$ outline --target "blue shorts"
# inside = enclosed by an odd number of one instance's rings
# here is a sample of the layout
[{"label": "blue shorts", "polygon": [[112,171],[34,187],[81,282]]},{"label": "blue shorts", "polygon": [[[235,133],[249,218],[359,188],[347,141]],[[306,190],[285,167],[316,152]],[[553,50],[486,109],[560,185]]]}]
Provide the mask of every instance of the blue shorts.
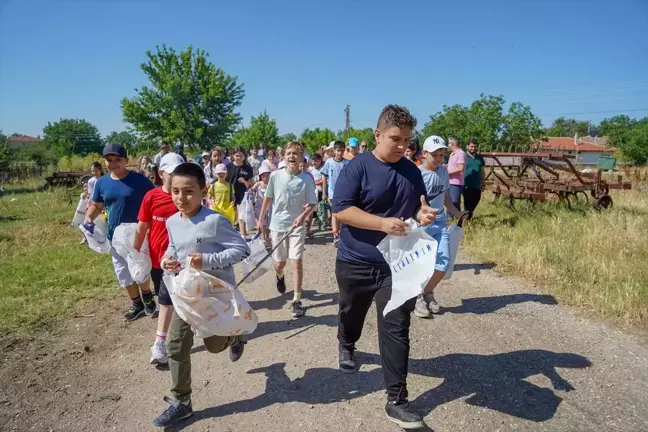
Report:
[{"label": "blue shorts", "polygon": [[445,272],[448,270],[450,261],[449,234],[446,225],[446,217],[438,219],[432,224],[422,229],[435,240],[438,242],[437,258],[436,256],[435,270]]}]

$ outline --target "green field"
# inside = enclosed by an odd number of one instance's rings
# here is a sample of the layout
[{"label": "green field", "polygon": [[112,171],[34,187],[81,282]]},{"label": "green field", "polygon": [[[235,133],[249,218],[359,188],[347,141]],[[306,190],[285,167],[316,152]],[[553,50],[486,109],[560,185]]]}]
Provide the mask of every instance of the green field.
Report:
[{"label": "green field", "polygon": [[[0,281],[0,334],[35,330],[41,326],[47,326],[69,315],[71,311],[80,310],[91,301],[100,301],[114,295],[117,287],[109,256],[94,253],[85,245],[79,244],[83,234],[69,225],[78,200],[78,192],[73,195],[71,205],[64,189],[56,189],[50,192],[30,192],[36,183],[12,187],[5,186],[5,194],[0,205]],[[12,194],[13,190],[21,193]]]},{"label": "green field", "polygon": [[[521,276],[538,283],[561,300],[619,320],[625,324],[645,326],[648,321],[648,193],[640,187],[646,186],[637,182],[634,190],[614,193],[615,204],[612,210],[598,213],[586,206],[567,209],[556,204],[531,205],[518,202],[514,211],[501,204],[493,205],[488,194],[484,198],[473,221],[467,224],[462,249],[475,261],[494,262],[499,272]],[[114,297],[118,291],[109,256],[95,253],[79,243],[81,232],[69,226],[78,198],[78,191],[71,198],[64,188],[37,193],[34,183],[15,187],[6,187],[0,207],[0,334],[21,334],[52,325],[76,312],[99,307],[101,301]]]}]

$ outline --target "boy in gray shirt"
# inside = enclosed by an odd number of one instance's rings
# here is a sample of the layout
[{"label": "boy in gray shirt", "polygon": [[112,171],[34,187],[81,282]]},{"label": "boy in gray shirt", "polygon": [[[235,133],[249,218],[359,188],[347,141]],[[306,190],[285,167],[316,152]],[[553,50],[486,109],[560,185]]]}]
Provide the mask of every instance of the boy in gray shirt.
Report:
[{"label": "boy in gray shirt", "polygon": [[[187,265],[210,274],[224,281],[234,285],[235,281],[232,265],[243,260],[251,253],[249,247],[242,237],[236,232],[227,218],[212,210],[202,206],[202,201],[207,192],[205,176],[199,165],[191,163],[182,163],[173,172],[171,182],[171,192],[173,201],[179,211],[167,220],[166,224],[169,237],[169,245],[160,266],[168,272],[177,273]],[[168,427],[193,414],[191,400],[191,366],[190,353],[193,343],[193,334],[189,324],[184,321],[174,311],[167,338],[169,366],[172,378],[172,387],[171,392],[174,398],[164,397],[171,406],[152,422],[155,427]],[[241,337],[211,336],[203,340],[207,352],[218,353],[230,347],[230,361],[237,361],[243,353],[244,342]]]}]

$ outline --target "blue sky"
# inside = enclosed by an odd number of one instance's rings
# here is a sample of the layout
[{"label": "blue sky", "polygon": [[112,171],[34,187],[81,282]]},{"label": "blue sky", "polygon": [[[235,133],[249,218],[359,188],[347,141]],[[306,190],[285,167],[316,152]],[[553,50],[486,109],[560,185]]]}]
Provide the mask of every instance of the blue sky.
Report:
[{"label": "blue sky", "polygon": [[468,104],[482,93],[503,95],[507,100],[526,103],[548,124],[558,113],[596,121],[622,112],[636,117],[648,115],[648,0],[493,0],[489,1],[373,0],[172,1],[136,0],[0,0],[0,127],[6,133],[40,134],[47,122],[65,118],[84,118],[96,125],[102,134],[125,129],[118,102],[147,81],[138,64],[145,60],[144,52],[163,42],[179,50],[191,44],[210,53],[212,62],[243,81],[247,93],[240,111],[245,122],[265,109],[276,119],[281,132],[299,132],[306,127],[329,127],[337,131],[344,126],[344,106],[350,103],[353,126],[372,128],[382,107],[390,102],[408,106],[422,124],[445,104]]}]

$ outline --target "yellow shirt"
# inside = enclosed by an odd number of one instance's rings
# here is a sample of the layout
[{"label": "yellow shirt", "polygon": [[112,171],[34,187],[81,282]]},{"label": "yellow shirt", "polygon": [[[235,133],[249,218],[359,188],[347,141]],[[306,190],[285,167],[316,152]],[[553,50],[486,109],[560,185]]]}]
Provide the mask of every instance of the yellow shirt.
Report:
[{"label": "yellow shirt", "polygon": [[219,212],[230,219],[234,225],[235,222],[235,210],[233,206],[232,198],[234,197],[234,190],[232,186],[226,183],[215,182],[209,189],[209,195],[213,198],[212,210]]}]

